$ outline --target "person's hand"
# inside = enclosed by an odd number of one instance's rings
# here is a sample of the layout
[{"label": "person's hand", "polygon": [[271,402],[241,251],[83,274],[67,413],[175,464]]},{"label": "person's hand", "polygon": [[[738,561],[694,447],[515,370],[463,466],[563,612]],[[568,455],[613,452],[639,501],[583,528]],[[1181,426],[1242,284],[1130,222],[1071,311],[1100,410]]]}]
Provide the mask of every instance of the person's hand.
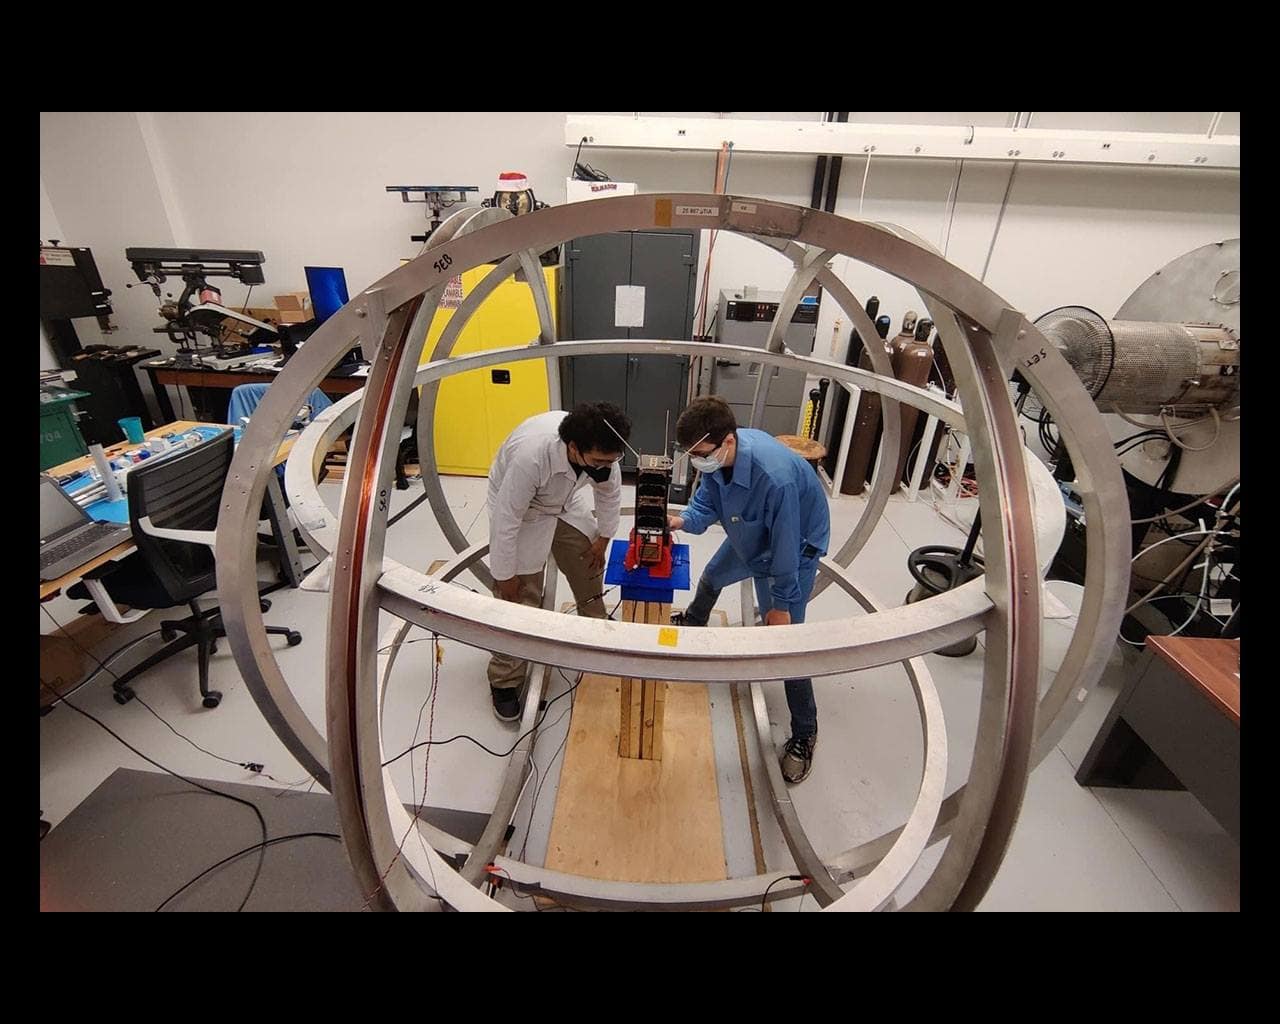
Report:
[{"label": "person's hand", "polygon": [[682,517],[678,515],[672,515],[668,514],[668,526],[671,531],[677,531],[684,528],[684,521]]},{"label": "person's hand", "polygon": [[768,611],[765,616],[765,625],[769,626],[784,625],[791,624],[791,617],[790,612],[774,608]]},{"label": "person's hand", "polygon": [[496,596],[500,599],[511,602],[519,602],[520,581],[518,576],[514,576],[506,580],[495,580],[494,584]]},{"label": "person's hand", "polygon": [[595,572],[602,570],[605,564],[605,556],[611,538],[599,537],[590,545],[589,551],[581,557],[588,559],[588,564],[590,571]]}]

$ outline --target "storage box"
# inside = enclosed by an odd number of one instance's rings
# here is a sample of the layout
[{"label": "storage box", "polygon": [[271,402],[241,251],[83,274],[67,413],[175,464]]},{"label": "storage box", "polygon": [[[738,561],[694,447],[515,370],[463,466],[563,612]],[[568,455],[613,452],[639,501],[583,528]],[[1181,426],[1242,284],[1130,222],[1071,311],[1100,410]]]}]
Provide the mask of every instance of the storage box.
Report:
[{"label": "storage box", "polygon": [[282,309],[275,311],[274,322],[278,324],[295,324],[308,322],[313,319],[313,313],[309,308],[305,310]]},{"label": "storage box", "polygon": [[309,293],[304,291],[274,295],[274,301],[277,308],[282,311],[299,311],[304,312],[310,309],[311,302]]},{"label": "storage box", "polygon": [[633,182],[599,181],[588,181],[572,179],[566,179],[566,198],[569,203],[600,198],[633,195],[637,193],[637,184]]}]

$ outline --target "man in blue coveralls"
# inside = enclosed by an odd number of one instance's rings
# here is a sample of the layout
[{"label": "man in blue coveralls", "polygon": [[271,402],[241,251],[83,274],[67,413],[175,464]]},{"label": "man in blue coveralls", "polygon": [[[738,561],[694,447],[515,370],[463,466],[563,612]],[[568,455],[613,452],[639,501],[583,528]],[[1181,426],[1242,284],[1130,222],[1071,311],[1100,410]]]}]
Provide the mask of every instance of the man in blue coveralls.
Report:
[{"label": "man in blue coveralls", "polygon": [[[758,605],[767,626],[804,622],[806,606],[815,582],[819,559],[826,553],[830,530],[827,497],[811,465],[764,431],[738,427],[732,409],[721,399],[712,396],[695,399],[677,421],[676,442],[689,453],[692,465],[702,474],[700,486],[683,515],[671,515],[670,528],[698,535],[718,521],[728,536],[702,573],[696,593],[685,614],[672,617],[677,624],[704,627],[723,587],[748,578],[754,579]],[[817,732],[817,711],[811,679],[790,679],[784,685],[793,729],[781,756],[782,775],[789,783],[801,783],[811,771]]]}]

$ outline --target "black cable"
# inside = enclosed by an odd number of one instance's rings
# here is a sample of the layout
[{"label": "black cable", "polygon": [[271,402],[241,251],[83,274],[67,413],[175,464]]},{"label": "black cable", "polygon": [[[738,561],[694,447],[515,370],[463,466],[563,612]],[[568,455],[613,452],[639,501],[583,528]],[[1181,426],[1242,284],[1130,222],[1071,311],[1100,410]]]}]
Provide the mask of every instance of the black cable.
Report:
[{"label": "black cable", "polygon": [[[550,777],[552,767],[564,749],[571,732],[571,727],[566,732],[555,752],[549,760],[535,789],[525,836],[521,851],[521,860],[525,858],[534,816],[542,789]],[[566,692],[572,694],[581,683],[583,677],[581,672],[576,680]],[[567,682],[570,682],[561,669],[556,669]],[[563,718],[563,713],[554,725],[558,725]],[[574,702],[571,698],[571,707],[567,710],[571,712]]]},{"label": "black cable", "polygon": [[[1130,439],[1125,440],[1129,443],[1121,442],[1116,442],[1116,450],[1115,454],[1119,457],[1127,454],[1131,451],[1141,447],[1149,441],[1156,440],[1166,436],[1161,430],[1158,435],[1142,436],[1136,436]],[[1119,447],[1123,444],[1123,448]]]},{"label": "black cable", "polygon": [[[258,820],[263,836],[262,844],[268,843],[266,823],[259,809],[251,802],[205,785],[170,769],[144,754],[131,745],[95,716],[77,706],[63,697],[63,702],[73,710],[94,722],[137,756],[163,771],[194,787],[214,795],[223,797],[248,807],[253,811]],[[252,894],[261,872],[262,858],[260,858],[248,890],[237,911],[241,911]],[[63,696],[42,680],[40,684],[58,696]]]},{"label": "black cable", "polygon": [[255,285],[250,285],[246,297],[244,305],[241,311],[242,313],[246,313],[249,306],[251,295]]},{"label": "black cable", "polygon": [[[161,632],[159,627],[126,643],[105,658],[103,665],[90,671],[83,680],[70,690],[65,692],[65,696],[71,696],[90,682],[98,673],[102,671],[105,664],[110,662],[123,653],[144,640]],[[59,699],[41,709],[43,714],[53,710],[64,698]]]},{"label": "black cable", "polygon": [[582,147],[587,140],[587,136],[583,136],[581,139],[576,152],[570,176],[572,178],[577,179],[577,169],[579,165],[579,159]]},{"label": "black cable", "polygon": [[[41,679],[41,685],[60,698],[66,705],[97,724],[137,756],[163,771],[199,789],[244,805],[252,810],[258,820],[264,844],[269,837],[264,817],[255,804],[234,795],[215,789],[175,772],[144,754],[131,745],[95,716],[73,704],[54,688]],[[118,680],[114,673],[75,640],[47,609],[42,607],[43,611],[75,646],[98,663],[100,667]],[[260,875],[265,854],[264,847],[249,888],[237,911],[241,911],[252,894]]]},{"label": "black cable", "polygon": [[[420,730],[422,716],[429,703],[432,709],[427,736],[429,741],[434,721],[435,699],[438,694],[439,682],[439,668],[441,656],[438,633],[431,636],[433,642],[431,686],[419,710],[411,743],[416,744]],[[416,824],[426,803],[429,774],[429,760],[424,758],[424,785],[421,803],[416,798],[416,770],[411,753],[410,758],[411,792],[415,801],[415,813],[411,827],[425,851],[425,844],[420,831],[416,828]],[[428,854],[427,860],[433,890],[438,891],[438,886]]]},{"label": "black cable", "polygon": [[810,880],[807,876],[799,875],[786,875],[776,879],[767,886],[762,898],[760,911],[764,912],[768,896],[773,887],[781,882],[790,880],[803,882],[807,886]]},{"label": "black cable", "polygon": [[342,837],[336,833],[318,832],[302,832],[276,837],[245,848],[217,862],[190,880],[169,896],[153,911],[159,913],[169,903],[187,889],[211,873],[238,858],[259,849],[292,840],[311,837],[332,839],[340,841]]},{"label": "black cable", "polygon": [[242,768],[257,775],[270,779],[287,788],[295,788],[308,780],[301,780],[291,783],[287,783],[265,772],[263,764],[256,762],[238,762],[219,755],[201,746],[187,736],[180,732],[156,711],[143,699],[135,693],[134,699],[173,734],[194,748],[210,757],[230,765]]},{"label": "black cable", "polygon": [[959,199],[961,184],[965,161],[962,158],[959,163],[956,180],[955,196],[951,206],[943,252],[944,258],[949,247],[949,241],[955,214]]},{"label": "black cable", "polygon": [[1163,438],[1167,439],[1167,435],[1165,431],[1161,430],[1145,430],[1130,435],[1117,441],[1113,442],[1113,447],[1118,448],[1135,446],[1152,439]]},{"label": "black cable", "polygon": [[470,735],[464,734],[455,735],[446,740],[429,740],[417,743],[389,760],[382,763],[382,767],[388,767],[418,747],[430,745],[446,745],[460,739],[468,740],[492,756],[502,758],[510,756],[522,740],[540,727],[552,705],[567,695],[573,693],[581,681],[570,689],[549,701],[543,708],[537,722],[527,731],[519,736],[510,748],[505,753],[492,750]]}]

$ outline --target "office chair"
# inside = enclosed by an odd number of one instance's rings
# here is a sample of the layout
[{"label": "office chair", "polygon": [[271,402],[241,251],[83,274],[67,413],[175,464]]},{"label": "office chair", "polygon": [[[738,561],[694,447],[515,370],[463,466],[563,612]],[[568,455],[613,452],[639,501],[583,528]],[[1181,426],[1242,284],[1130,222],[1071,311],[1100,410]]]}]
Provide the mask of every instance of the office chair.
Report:
[{"label": "office chair", "polygon": [[[111,600],[138,609],[163,609],[186,603],[192,614],[183,620],[161,620],[161,640],[172,641],[113,681],[115,701],[124,705],[136,695],[129,685],[139,675],[188,647],[198,647],[198,680],[204,708],[218,707],[222,694],[208,688],[209,657],[217,650],[217,639],[226,636],[219,607],[200,610],[196,599],[216,589],[216,575],[213,548],[221,496],[234,451],[233,432],[228,430],[193,450],[137,466],[128,476],[129,516],[137,551],[121,561],[108,564],[85,575],[88,579],[100,580]],[[289,647],[301,643],[302,635],[291,628],[268,626],[267,634],[286,636]],[[83,581],[68,589],[68,596],[81,600],[92,595]],[[265,613],[271,606],[264,598],[259,605]]]},{"label": "office chair", "polygon": [[[260,403],[270,385],[262,383],[238,385],[232,390],[228,406],[227,422],[239,426],[242,421],[251,418],[253,412]],[[331,400],[318,389],[314,389],[308,399],[309,415],[305,418],[310,419],[333,404]],[[344,464],[336,461],[334,452],[330,451],[325,453],[320,469],[318,480],[322,482],[327,475],[329,468]],[[285,476],[284,465],[275,468],[283,491]],[[305,424],[299,420],[295,420],[293,427],[300,428]],[[288,507],[288,495],[285,491],[285,502]]]}]

